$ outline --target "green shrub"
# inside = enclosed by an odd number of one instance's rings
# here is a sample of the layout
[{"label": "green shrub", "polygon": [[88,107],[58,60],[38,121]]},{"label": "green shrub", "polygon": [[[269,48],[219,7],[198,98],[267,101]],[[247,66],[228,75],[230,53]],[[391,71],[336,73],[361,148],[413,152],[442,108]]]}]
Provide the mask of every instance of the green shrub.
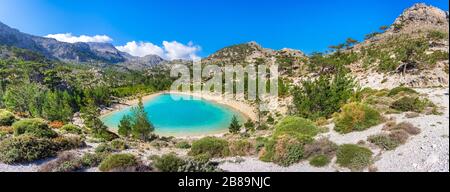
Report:
[{"label": "green shrub", "polygon": [[2,109],[0,109],[0,126],[9,126],[13,124],[16,119],[15,118],[14,114],[6,110]]},{"label": "green shrub", "polygon": [[262,149],[266,144],[269,140],[269,138],[265,137],[257,137],[256,140],[255,147],[256,151],[260,151],[260,149]]},{"label": "green shrub", "polygon": [[48,162],[41,166],[38,171],[41,172],[73,172],[79,170],[83,168],[82,164],[73,152],[64,152],[60,154],[59,154],[55,160]]},{"label": "green shrub", "polygon": [[402,92],[410,94],[417,94],[419,93],[414,90],[410,88],[401,86],[399,87],[397,87],[389,91],[388,96],[390,97],[395,96],[400,93]]},{"label": "green shrub", "polygon": [[340,107],[348,101],[353,94],[355,83],[354,79],[347,75],[344,69],[336,69],[341,67],[332,66],[337,70],[337,74],[329,75],[331,74],[322,74],[318,79],[303,81],[301,86],[297,87],[293,90],[293,103],[295,106],[296,112],[299,116],[310,119],[315,120],[320,117],[329,118],[334,113],[338,111]]},{"label": "green shrub", "polygon": [[331,159],[335,154],[337,149],[338,149],[338,145],[325,138],[321,138],[323,139],[316,140],[311,143],[305,145],[304,148],[304,154],[305,158],[313,157],[316,156],[321,155],[325,155]]},{"label": "green shrub", "polygon": [[67,133],[78,134],[82,134],[82,132],[81,128],[76,125],[72,124],[67,124],[63,126],[62,125],[61,130]]},{"label": "green shrub", "polygon": [[335,126],[335,130],[340,133],[343,134],[349,133],[355,131],[362,131],[373,126],[377,125],[382,122],[382,117],[379,112],[365,104],[353,102],[343,106],[340,113],[335,114],[334,118]]},{"label": "green shrub", "polygon": [[368,141],[386,150],[392,150],[398,147],[400,144],[399,142],[393,139],[387,135],[385,134],[382,134],[378,135],[370,136],[368,139]]},{"label": "green shrub", "polygon": [[264,149],[260,154],[260,160],[267,162],[273,162],[282,166],[289,166],[300,161],[303,157],[304,150],[302,145],[305,145],[296,138],[290,136],[284,135],[275,140],[272,139],[267,142]]},{"label": "green shrub", "polygon": [[275,130],[273,134],[275,138],[282,135],[291,135],[297,137],[308,136],[312,137],[316,136],[319,132],[319,131],[316,125],[311,121],[300,117],[288,116],[283,119],[275,126]]},{"label": "green shrub", "polygon": [[393,109],[404,112],[411,111],[420,113],[421,112],[422,112],[429,103],[427,100],[422,100],[417,97],[411,97],[405,96],[393,102],[390,106]]},{"label": "green shrub", "polygon": [[191,144],[190,146],[189,142],[185,141],[181,141],[181,142],[176,143],[176,148],[184,149],[188,149],[191,148]]},{"label": "green shrub", "polygon": [[117,150],[113,149],[113,147],[107,143],[103,143],[99,145],[95,148],[95,153],[111,153],[116,151]]},{"label": "green shrub", "polygon": [[125,141],[118,139],[116,139],[112,141],[111,140],[110,145],[114,150],[119,151],[125,150],[128,149],[128,146]]},{"label": "green shrub", "polygon": [[230,148],[229,146],[231,156],[245,156],[249,155],[254,154],[254,149],[253,144],[246,140],[238,140],[236,141],[232,141],[230,144]]},{"label": "green shrub", "polygon": [[25,119],[15,122],[12,126],[14,129],[14,133],[16,136],[24,134],[30,134],[38,137],[42,137],[53,138],[57,136],[57,133],[48,127],[47,123],[42,119],[36,119]]},{"label": "green shrub", "polygon": [[189,153],[191,156],[195,156],[201,154],[208,154],[212,157],[224,157],[229,155],[230,154],[228,142],[225,140],[213,137],[205,137],[192,143],[191,149]]},{"label": "green shrub", "polygon": [[176,156],[175,154],[171,153],[170,154],[166,154],[158,158],[157,158],[153,161],[153,165],[160,171],[165,172],[178,172],[180,168],[181,167],[185,165],[186,163],[184,160]]},{"label": "green shrub", "polygon": [[83,167],[86,168],[95,167],[99,165],[105,159],[105,155],[100,153],[86,153],[81,157],[80,161]]},{"label": "green shrub", "polygon": [[10,164],[15,163],[23,163],[41,159],[54,156],[56,155],[57,150],[54,144],[50,139],[46,138],[41,138],[29,135],[23,135],[19,136],[5,139],[0,142],[0,161],[4,163]]},{"label": "green shrub", "polygon": [[52,139],[52,141],[54,144],[54,145],[58,151],[68,150],[85,147],[86,146],[86,142],[85,144],[84,139],[78,136],[66,136],[62,137],[57,137]]},{"label": "green shrub", "polygon": [[130,168],[131,167],[135,167],[139,165],[139,164],[135,156],[131,154],[112,154],[105,158],[101,163],[99,167],[99,170],[104,172],[115,171],[126,170]]},{"label": "green shrub", "polygon": [[339,147],[336,153],[337,159],[336,163],[340,165],[341,166],[346,167],[352,170],[353,171],[358,171],[363,169],[370,165],[372,162],[372,155],[373,153],[368,149],[367,148],[352,144],[346,144],[339,146]]},{"label": "green shrub", "polygon": [[315,167],[322,167],[328,165],[330,162],[330,160],[328,156],[324,155],[316,155],[318,156],[314,156],[310,161],[310,165],[311,165]]}]

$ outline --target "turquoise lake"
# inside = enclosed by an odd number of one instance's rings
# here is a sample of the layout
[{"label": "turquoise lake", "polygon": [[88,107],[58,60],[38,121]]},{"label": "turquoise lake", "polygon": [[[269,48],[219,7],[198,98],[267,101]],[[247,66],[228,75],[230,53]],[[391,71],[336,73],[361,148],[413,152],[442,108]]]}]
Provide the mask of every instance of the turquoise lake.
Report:
[{"label": "turquoise lake", "polygon": [[[159,135],[168,136],[190,136],[221,133],[226,132],[234,114],[235,114],[241,123],[245,121],[245,117],[240,113],[226,106],[191,96],[178,94],[162,94],[144,102],[144,108],[147,113],[150,120],[155,127],[155,133]],[[132,107],[128,107],[119,111],[113,112],[101,117],[101,119],[107,127],[114,129],[117,129],[119,123],[123,116],[132,114]]]}]

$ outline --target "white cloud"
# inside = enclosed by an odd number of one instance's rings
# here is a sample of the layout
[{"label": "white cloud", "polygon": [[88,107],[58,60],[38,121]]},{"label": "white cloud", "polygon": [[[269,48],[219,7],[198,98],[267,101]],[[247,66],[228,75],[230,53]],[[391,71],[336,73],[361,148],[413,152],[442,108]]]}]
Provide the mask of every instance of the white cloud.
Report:
[{"label": "white cloud", "polygon": [[105,35],[101,35],[89,36],[84,35],[78,36],[74,36],[70,33],[66,33],[62,34],[50,34],[44,37],[53,38],[62,42],[72,43],[81,42],[97,42],[102,43],[111,42],[112,40],[111,38]]},{"label": "white cloud", "polygon": [[175,41],[170,42],[166,41],[163,41],[162,46],[155,45],[151,43],[147,42],[138,42],[132,41],[123,46],[117,46],[116,48],[121,51],[126,52],[132,55],[141,57],[152,54],[157,55],[163,58],[168,60],[181,59],[186,59],[191,60],[201,58],[197,54],[201,49],[201,47],[193,44],[194,43],[190,42],[186,45]]},{"label": "white cloud", "polygon": [[134,56],[142,57],[148,55],[157,55],[162,57],[164,54],[164,50],[160,47],[151,43],[143,42],[139,42],[131,41],[133,42],[128,42],[126,45],[122,46],[116,46],[117,49],[123,52],[129,53],[130,54]]}]

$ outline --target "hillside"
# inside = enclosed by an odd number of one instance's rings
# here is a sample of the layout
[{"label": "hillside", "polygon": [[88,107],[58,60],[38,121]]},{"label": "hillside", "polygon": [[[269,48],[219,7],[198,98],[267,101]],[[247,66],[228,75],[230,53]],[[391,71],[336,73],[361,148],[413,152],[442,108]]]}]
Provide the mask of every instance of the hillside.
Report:
[{"label": "hillside", "polygon": [[[91,42],[87,43],[71,43],[61,42],[51,38],[41,37],[23,33],[16,29],[14,29],[0,22],[0,45],[3,46],[18,48],[34,52],[41,55],[50,60],[56,60],[65,62],[84,63],[97,63],[105,65],[109,65],[120,64],[126,68],[135,69],[141,69],[151,67],[161,63],[163,59],[155,55],[150,55],[143,58],[132,56],[126,53],[121,52],[115,48],[112,44],[106,43],[95,43]],[[8,55],[4,49],[2,55]]]}]

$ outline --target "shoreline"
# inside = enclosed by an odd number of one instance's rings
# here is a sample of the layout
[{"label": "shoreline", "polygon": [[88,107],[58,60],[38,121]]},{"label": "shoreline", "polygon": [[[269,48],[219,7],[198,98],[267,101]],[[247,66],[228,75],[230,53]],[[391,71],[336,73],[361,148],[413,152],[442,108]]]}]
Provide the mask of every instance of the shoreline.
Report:
[{"label": "shoreline", "polygon": [[[142,97],[143,102],[153,99],[158,96],[165,94],[177,94],[195,97],[209,101],[229,108],[241,114],[245,119],[249,119],[253,121],[257,121],[257,116],[255,112],[253,107],[243,102],[234,100],[228,100],[221,96],[217,96],[209,94],[195,93],[189,92],[167,91],[163,91],[151,94]],[[107,116],[113,113],[135,105],[139,102],[139,99],[131,99],[121,102],[113,104],[111,107],[101,109],[100,118]],[[207,136],[213,136],[220,137],[227,133],[226,131],[222,132],[224,133],[220,132],[201,134],[193,134],[171,135],[176,138],[187,139],[199,138]],[[110,131],[116,131],[116,130],[109,128]],[[168,136],[163,134],[160,136]]]},{"label": "shoreline", "polygon": [[[242,114],[246,119],[250,119],[253,121],[257,121],[257,116],[254,111],[254,107],[250,106],[250,105],[240,101],[223,99],[223,96],[217,96],[209,94],[180,92],[178,91],[163,91],[147,95],[142,97],[143,102],[150,100],[154,98],[163,94],[178,94],[196,97],[202,99],[229,107],[234,110]],[[112,113],[134,105],[138,104],[139,99],[131,99],[124,102],[116,103],[109,107],[101,109],[100,118],[106,116]]]}]

